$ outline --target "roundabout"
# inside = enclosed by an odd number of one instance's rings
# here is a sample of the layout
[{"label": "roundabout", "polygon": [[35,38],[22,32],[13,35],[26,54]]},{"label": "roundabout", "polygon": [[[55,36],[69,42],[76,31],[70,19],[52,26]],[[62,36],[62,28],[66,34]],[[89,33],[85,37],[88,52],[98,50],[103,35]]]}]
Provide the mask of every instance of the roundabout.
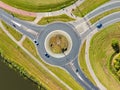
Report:
[{"label": "roundabout", "polygon": [[[78,57],[79,49],[81,44],[81,40],[80,36],[77,32],[75,28],[71,24],[67,23],[59,22],[55,22],[57,23],[52,23],[47,25],[41,32],[38,37],[37,40],[40,45],[37,46],[37,49],[39,54],[43,61],[47,63],[48,64],[62,68],[66,70],[67,70],[67,72],[71,74],[77,82],[81,84],[86,90],[92,90],[90,89],[97,90],[99,89],[91,83],[87,78],[88,77],[85,77],[82,71],[79,66],[78,61]],[[68,42],[67,49],[64,53],[59,52],[59,54],[58,54],[50,49],[51,43],[50,42],[53,37],[55,39],[59,37],[62,37]],[[56,46],[61,46],[60,44],[63,44],[59,42],[59,38],[57,43],[56,41],[58,40],[55,40],[52,44],[55,43],[59,44]],[[43,43],[40,43],[41,42]]]},{"label": "roundabout", "polygon": [[[76,58],[79,51],[79,47],[81,42],[80,39],[79,35],[75,32],[75,28],[74,28],[69,24],[59,22],[57,23],[53,23],[46,26],[39,36],[37,41],[41,44],[38,47],[38,51],[41,56],[45,62],[52,65],[63,66],[73,60],[74,60],[75,56]],[[49,41],[52,39],[50,38],[56,39],[56,37],[61,37],[66,41],[61,41],[64,42],[64,44],[62,42],[62,46],[61,44],[59,44],[60,42],[59,39],[56,46],[58,50],[59,48],[60,50],[61,51],[57,50],[60,51],[56,53],[56,50],[55,52],[51,50],[51,48],[49,44]],[[50,56],[48,59],[45,55],[46,53],[50,55]],[[64,45],[65,43],[67,45]],[[63,51],[61,50],[64,49]],[[41,42],[43,43],[40,43]],[[55,42],[54,43],[55,45]],[[62,48],[63,47],[65,48]]]},{"label": "roundabout", "polygon": [[[15,17],[11,17],[7,18],[6,16],[7,16],[6,14],[4,15],[1,14],[1,19],[2,17],[4,21],[8,22],[11,26],[14,24],[17,26],[15,28],[30,38],[32,39],[30,40],[36,40],[39,44],[40,45],[36,45],[36,47],[40,56],[41,56],[42,60],[51,65],[53,65],[64,68],[70,75],[72,75],[75,80],[87,90],[97,90],[99,89],[95,87],[96,85],[93,85],[84,74],[81,69],[78,62],[78,57],[79,49],[81,45],[81,41],[82,43],[86,37],[94,30],[95,31],[97,22],[93,25],[89,27],[91,27],[91,29],[89,29],[83,33],[78,35],[78,34],[75,29],[75,27],[71,25],[72,23],[71,24],[67,23],[58,22],[49,24],[50,25],[41,26],[29,24],[26,22],[21,21],[14,18]],[[103,27],[105,27],[110,24],[116,22],[120,20],[119,17],[120,14],[118,13],[114,13],[116,14],[113,14],[108,17],[104,18],[98,21],[101,23],[102,23]],[[33,35],[33,33],[29,32],[27,32],[21,27],[25,26],[31,29],[31,30],[35,30],[37,33],[37,35]],[[21,26],[18,25],[13,22],[11,22],[11,20],[15,20],[15,22],[17,22],[21,24]],[[99,85],[101,84],[97,84],[97,87],[101,88],[100,89],[100,90],[104,90],[102,86]],[[47,57],[46,56],[47,53],[49,56],[49,58]],[[88,16],[90,15],[92,14],[88,14]],[[98,59],[96,59],[97,61],[98,63]],[[111,21],[111,22],[108,21],[112,20]],[[97,78],[93,79],[96,80],[96,79]],[[87,52],[89,51],[88,49]],[[95,62],[95,64],[94,67],[96,64]],[[90,16],[89,18],[91,18]],[[75,24],[77,24],[76,22]],[[98,46],[97,44],[96,46]],[[99,49],[98,51],[100,51]],[[98,82],[97,80],[96,82]],[[68,90],[70,90],[69,88]],[[101,11],[101,8],[100,9]],[[96,13],[96,10],[95,11]]]}]

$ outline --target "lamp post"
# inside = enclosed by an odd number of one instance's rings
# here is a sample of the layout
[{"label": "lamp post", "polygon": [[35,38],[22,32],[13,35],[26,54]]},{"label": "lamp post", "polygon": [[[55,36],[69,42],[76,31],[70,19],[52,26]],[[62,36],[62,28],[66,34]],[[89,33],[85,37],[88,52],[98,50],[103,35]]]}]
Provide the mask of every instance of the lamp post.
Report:
[{"label": "lamp post", "polygon": [[76,7],[83,18],[87,25],[90,30],[92,30],[90,26],[90,25],[87,20],[82,13],[78,6],[77,6],[75,3]]}]

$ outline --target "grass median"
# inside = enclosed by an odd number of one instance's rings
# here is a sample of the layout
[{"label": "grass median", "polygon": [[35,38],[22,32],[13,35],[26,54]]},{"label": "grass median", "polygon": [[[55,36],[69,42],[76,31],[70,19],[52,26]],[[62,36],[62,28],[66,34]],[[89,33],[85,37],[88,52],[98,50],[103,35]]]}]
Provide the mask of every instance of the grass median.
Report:
[{"label": "grass median", "polygon": [[4,9],[7,13],[11,14],[12,16],[18,18],[22,20],[29,21],[34,21],[36,17],[28,16],[18,14]]},{"label": "grass median", "polygon": [[86,41],[85,41],[82,46],[81,49],[79,56],[79,63],[82,70],[89,80],[95,85],[96,85],[96,84],[91,75],[90,76],[90,72],[88,70],[85,59],[85,51],[86,45]]},{"label": "grass median", "polygon": [[0,0],[14,7],[29,11],[36,12],[42,12],[53,11],[61,9],[70,5],[71,5],[77,1],[78,0]]},{"label": "grass median", "polygon": [[77,16],[83,17],[90,12],[101,5],[111,0],[85,0],[81,5],[80,3],[80,7],[79,5],[74,11],[73,9],[73,13]]},{"label": "grass median", "polygon": [[76,20],[70,17],[65,14],[62,14],[57,16],[43,17],[38,23],[38,24],[43,25],[53,22],[57,21],[61,21],[66,22]]},{"label": "grass median", "polygon": [[33,43],[30,39],[26,38],[24,42],[23,41],[23,46],[37,58],[47,67],[54,73],[62,80],[67,84],[74,90],[83,90],[83,88],[72,78],[70,74],[67,73],[67,72],[60,68],[51,66],[43,62],[38,55],[35,47]]},{"label": "grass median", "polygon": [[0,29],[0,52],[2,53],[2,57],[3,57],[11,62],[13,62],[21,66],[22,66],[22,69],[23,67],[26,72],[27,70],[27,72],[30,76],[34,77],[35,80],[38,81],[39,84],[43,84],[41,85],[45,87],[49,90],[57,90],[62,89],[67,90],[67,88],[57,80],[50,74],[39,65],[27,54],[15,43],[5,34],[1,28]]},{"label": "grass median", "polygon": [[15,29],[8,25],[3,21],[1,21],[6,30],[18,41],[22,38],[22,34],[15,30]]},{"label": "grass median", "polygon": [[116,12],[120,11],[120,8],[117,8],[110,10],[103,13],[97,16],[92,18],[93,19],[90,19],[91,24],[93,24],[102,18],[115,12]]},{"label": "grass median", "polygon": [[109,90],[120,90],[119,83],[116,79],[113,74],[109,68],[109,64],[110,60],[111,57],[114,52],[114,51],[111,46],[112,40],[114,39],[119,41],[120,43],[120,22],[118,23],[116,23],[107,27],[101,31],[100,31],[94,35],[92,39],[91,39],[89,51],[90,59],[91,64],[94,71],[96,75],[102,84],[106,86],[105,87]]}]

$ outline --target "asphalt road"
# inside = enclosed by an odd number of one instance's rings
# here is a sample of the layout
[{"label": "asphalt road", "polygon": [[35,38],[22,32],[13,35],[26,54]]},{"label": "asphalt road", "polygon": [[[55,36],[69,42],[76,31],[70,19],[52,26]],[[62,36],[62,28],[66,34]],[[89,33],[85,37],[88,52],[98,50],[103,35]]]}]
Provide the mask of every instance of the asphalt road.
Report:
[{"label": "asphalt road", "polygon": [[[60,22],[50,24],[46,26],[40,26],[28,23],[13,17],[5,12],[1,9],[0,10],[0,18],[6,22],[8,24],[20,32],[31,38],[33,41],[33,39],[37,39],[39,41],[40,45],[37,46],[38,50],[39,53],[43,60],[45,60],[46,63],[59,66],[63,67],[67,64],[73,60],[77,59],[77,56],[79,51],[80,43],[81,43],[80,36],[77,34],[73,25]],[[46,49],[45,51],[44,42],[45,38],[48,34],[49,33],[55,30],[62,30],[68,33],[72,38],[72,40],[73,44],[72,49],[70,53],[64,57],[59,59],[60,58],[55,58],[51,56],[49,59],[45,57]],[[95,87],[96,88],[92,83],[91,83],[89,87],[89,82],[91,82],[86,78],[85,78],[84,74],[82,74],[82,79],[82,80],[80,78],[76,78],[76,81],[77,79],[79,83],[88,90],[92,90],[91,89],[90,87],[91,85]],[[34,35],[33,33],[27,31],[26,28],[30,29],[33,30],[35,29],[35,32],[39,34]],[[76,68],[80,69],[80,70],[78,71],[82,73],[78,73],[78,74],[76,77],[80,76],[79,74],[80,74],[83,73],[79,67]],[[74,71],[74,74],[71,73],[73,72],[69,72],[71,75],[76,75]],[[13,25],[14,23],[15,27]],[[66,68],[65,68],[66,70],[68,69]],[[82,81],[83,80],[84,80],[84,82]],[[88,84],[84,84],[87,83],[88,83]],[[24,26],[25,28],[23,28]],[[71,67],[70,69],[72,69]],[[74,76],[73,77],[75,78]]]},{"label": "asphalt road", "polygon": [[118,0],[113,0],[115,1],[111,1],[105,4],[100,6],[89,13],[83,18],[74,22],[70,22],[75,26],[77,26],[81,23],[86,22],[84,21],[89,21],[90,19],[95,17],[96,16],[105,12],[112,9],[119,8],[120,8],[120,1]]},{"label": "asphalt road", "polygon": [[85,16],[87,19],[90,19],[102,13],[112,9],[119,8],[120,8],[120,1],[111,1],[113,2],[109,2],[97,8],[89,13]]},{"label": "asphalt road", "polygon": [[[63,66],[67,63],[68,63],[75,58],[79,51],[80,39],[80,38],[76,32],[75,32],[74,28],[69,25],[69,24],[59,22],[57,23],[53,23],[46,26],[39,36],[37,41],[39,41],[40,45],[38,46],[38,50],[40,54],[40,55],[43,59],[44,60],[48,63],[54,65]],[[45,57],[45,53],[47,53],[45,47],[44,43],[45,43],[46,36],[51,32],[55,30],[61,30],[67,32],[71,37],[73,45],[72,44],[72,49],[69,54],[62,58],[55,58],[51,56],[50,57],[50,58]]]},{"label": "asphalt road", "polygon": [[119,22],[120,20],[120,12],[115,12],[117,13],[114,13],[101,19],[98,21],[93,25],[92,25],[90,29],[89,29],[81,35],[81,40],[82,40],[91,32],[95,29],[96,29],[96,25],[99,23],[103,24],[102,25],[102,28],[97,30],[100,30],[116,22]]},{"label": "asphalt road", "polygon": [[[60,22],[50,24],[46,26],[40,26],[32,24],[29,23],[18,19],[8,14],[1,9],[0,10],[0,18],[6,22],[8,24],[20,32],[31,38],[33,41],[33,39],[37,39],[39,41],[40,45],[37,47],[41,57],[45,60],[46,63],[63,67],[64,68],[71,74],[76,81],[82,85],[87,90],[97,90],[98,88],[91,83],[84,74],[80,68],[78,64],[78,54],[81,43],[81,42],[89,33],[93,31],[96,27],[95,27],[97,23],[102,23],[104,28],[109,25],[116,22],[120,21],[120,13],[115,13],[104,18],[100,20],[92,26],[91,25],[91,29],[89,29],[84,33],[80,36],[76,33],[74,26],[72,26],[72,25]],[[57,29],[64,30],[66,32],[70,35],[72,39],[73,45],[71,52],[66,56],[62,58],[58,59],[53,57],[47,58],[45,56],[46,51],[44,47],[44,41],[46,36],[52,31],[56,30]],[[31,32],[26,30],[26,29],[30,29],[37,33],[38,34],[35,34]],[[15,27],[12,25],[15,24]],[[78,70],[76,73],[77,68]],[[119,5],[118,8],[120,5],[118,4],[116,4]],[[96,11],[96,12],[100,13],[97,11]],[[91,17],[93,16],[88,16]],[[100,30],[103,28],[99,29]],[[97,16],[97,13],[96,14]]]}]

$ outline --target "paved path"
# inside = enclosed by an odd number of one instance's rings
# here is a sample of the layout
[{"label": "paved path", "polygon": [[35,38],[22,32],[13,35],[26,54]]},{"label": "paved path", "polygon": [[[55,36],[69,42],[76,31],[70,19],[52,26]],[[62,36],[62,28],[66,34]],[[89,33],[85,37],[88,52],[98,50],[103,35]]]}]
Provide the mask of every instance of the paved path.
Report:
[{"label": "paved path", "polygon": [[20,39],[18,43],[22,45],[23,41],[26,39],[26,35],[23,35],[21,39],[21,41]]},{"label": "paved path", "polygon": [[43,17],[55,16],[63,14],[65,14],[72,18],[77,19],[81,18],[76,16],[72,13],[73,8],[74,9],[82,3],[85,1],[83,0],[78,0],[78,1],[71,5],[63,9],[51,12],[37,13],[37,17],[34,21],[34,23],[36,23]]},{"label": "paved path", "polygon": [[[63,14],[65,14],[72,18],[76,19],[76,21],[74,22],[70,22],[73,24],[74,23],[75,25],[77,21],[81,21],[81,18],[76,16],[72,13],[72,10],[76,8],[76,6],[78,6],[83,2],[85,1],[83,0],[78,0],[77,2],[72,5],[69,6],[63,9],[57,11],[49,12],[40,13],[30,12],[18,9],[17,9],[6,4],[0,1],[0,7],[4,8],[11,11],[12,12],[13,12],[23,15],[32,16],[36,16],[36,19],[32,22],[37,23],[40,21],[40,19],[44,17],[55,16]],[[88,27],[87,26],[85,21],[82,25],[77,25],[76,28],[78,31],[79,32],[81,33],[82,32],[84,31],[81,31],[81,26],[82,28],[82,29],[87,30]]]},{"label": "paved path", "polygon": [[35,13],[26,11],[19,9],[13,7],[6,4],[1,1],[0,2],[0,8],[3,8],[10,11],[21,15],[28,16],[36,17],[38,15]]},{"label": "paved path", "polygon": [[97,85],[100,89],[101,90],[106,90],[106,88],[101,84],[100,83],[96,76],[97,75],[95,75],[90,63],[89,58],[89,52],[90,40],[94,34],[100,30],[101,30],[109,25],[114,24],[112,23],[119,22],[120,20],[120,12],[116,12],[116,13],[111,14],[99,20],[98,22],[100,22],[104,25],[103,26],[102,28],[97,30],[95,26],[96,26],[97,23],[96,23],[93,25],[91,27],[92,30],[88,30],[81,36],[82,40],[88,39],[87,40],[86,45],[87,43],[86,48],[85,54],[86,52],[85,56],[88,69],[91,75],[95,81]]},{"label": "paved path", "polygon": [[[102,23],[103,23],[103,27],[107,27],[106,26],[111,24],[118,20],[119,22],[120,19],[117,19],[120,17],[120,13],[118,13],[113,15],[112,15],[108,18],[104,18],[99,21]],[[91,30],[87,30],[86,32],[82,34],[81,38],[83,39],[84,38],[91,32],[93,32]],[[94,30],[96,25],[97,24],[94,24],[91,29]],[[106,89],[103,87],[102,86],[102,85],[99,86],[102,90]],[[113,20],[109,22],[110,19],[111,19]],[[114,18],[118,18],[116,19],[114,21]],[[87,54],[86,58],[88,56]],[[99,81],[97,84],[98,85]],[[118,4],[118,6],[119,6],[119,5]],[[106,22],[107,22],[107,23],[106,24]],[[86,51],[86,53],[87,53],[87,52]],[[88,59],[89,59],[89,58],[88,57]],[[89,64],[88,65],[89,67]],[[94,72],[93,71],[93,73],[94,73]],[[94,75],[93,76],[94,78]],[[97,81],[97,80],[96,79],[96,81]],[[100,87],[100,86],[101,86],[101,87]]]},{"label": "paved path", "polygon": [[117,1],[117,0],[113,1],[109,1],[111,2],[106,3],[103,5],[102,5],[99,7],[95,9],[89,13],[85,16],[88,20],[100,14],[112,9],[119,8],[120,8],[120,0]]},{"label": "paved path", "polygon": [[45,12],[41,13],[40,11],[40,13],[34,12],[25,11],[20,9],[15,8],[4,3],[5,2],[0,1],[0,7],[15,13],[26,16],[31,16],[36,17],[36,20],[35,18],[34,23],[38,23],[38,22],[41,18],[51,16],[55,16],[63,14],[65,14],[72,18],[78,19],[80,17],[78,17],[73,14],[72,15],[72,10],[76,8],[76,6],[78,6],[83,2],[85,1],[83,0],[78,0],[78,1],[74,3],[74,4],[67,7],[63,9],[57,11],[49,12]]},{"label": "paved path", "polygon": [[[50,63],[53,65],[56,65],[61,66],[61,67],[65,65],[65,63],[69,63],[70,61],[75,59],[75,57],[76,59],[78,54],[79,48],[80,38],[78,34],[74,29],[73,25],[72,25],[68,23],[64,23],[60,22],[49,24],[48,25],[43,27],[41,26],[37,27],[39,26],[34,24],[31,25],[30,23],[23,21],[22,21],[18,19],[13,17],[2,10],[0,10],[1,13],[0,14],[1,19],[3,20],[11,26],[19,31],[25,35],[31,38],[32,40],[34,39],[38,40],[36,39],[39,39],[32,35],[34,34],[30,33],[29,33],[24,30],[23,26],[27,28],[31,28],[29,29],[37,31],[36,29],[41,29],[41,32],[39,32],[40,34],[38,36],[43,38],[40,38],[41,41],[37,41],[41,44],[37,46],[38,50],[41,53],[40,56],[42,55],[42,57],[45,61],[49,61],[54,63]],[[43,42],[46,35],[52,30],[56,30],[56,29],[58,30],[59,29],[61,30],[62,29],[69,33],[72,37],[73,39],[71,40],[75,42],[73,42],[74,44],[74,48],[70,51],[73,51],[68,54],[70,55],[64,56],[66,57],[60,59],[60,60],[56,60],[56,58],[54,59],[53,58],[48,60],[49,59],[46,59],[45,55],[46,51],[41,49],[45,49],[40,47],[45,45],[43,44],[45,43],[40,43]],[[73,76],[74,79],[75,77],[76,79],[78,83],[84,85],[83,87],[87,89],[87,90],[91,90],[92,87],[95,90],[97,90],[96,86],[94,86],[86,77],[85,79],[85,75],[84,75],[82,71],[81,73],[80,67],[76,64],[74,64],[76,68],[80,69],[79,70],[77,76],[76,76],[75,72],[68,72]],[[82,81],[80,78],[77,77],[81,76],[82,77]],[[13,27],[13,24],[17,26],[15,27]],[[65,59],[63,63],[62,61],[61,63],[61,60],[63,61],[63,59]],[[77,61],[77,60],[78,59],[74,60]],[[77,44],[76,42],[77,39]],[[75,73],[73,74],[70,73]],[[52,61],[56,61],[54,62]],[[70,69],[72,69],[71,67]],[[74,78],[74,74],[75,76]],[[42,35],[44,36],[41,36]],[[73,40],[74,39],[76,40]],[[83,75],[80,75],[81,74]],[[84,84],[85,83],[87,84]]]},{"label": "paved path", "polygon": [[[74,4],[61,10],[56,11],[52,12],[47,13],[49,12],[41,13],[37,13],[37,17],[34,22],[37,23],[44,15],[44,17],[49,16],[56,16],[61,14],[65,14],[68,15],[68,16],[73,18],[76,19],[75,24],[83,23],[85,21],[83,20],[79,17],[75,16],[72,12],[72,10],[76,8],[76,6],[79,6],[82,2],[83,4],[84,0],[79,0]],[[106,3],[103,5],[102,5],[89,13],[84,17],[88,20],[108,10],[109,10],[120,7],[120,1],[118,0],[111,1],[113,0],[109,1],[111,2]]]},{"label": "paved path", "polygon": [[45,67],[47,66],[45,66],[35,57],[26,49],[21,45],[23,44],[19,44],[19,42],[7,31],[4,27],[0,21],[0,26],[2,29],[7,35],[8,37],[9,35],[9,38],[15,42],[22,50],[26,53],[38,64],[45,70],[49,73],[61,83],[67,88],[69,89],[67,90],[71,90],[73,89],[69,86],[58,77],[52,72],[47,68]]},{"label": "paved path", "polygon": [[85,22],[89,22],[89,20],[100,14],[101,14],[109,10],[117,8],[120,8],[120,0],[113,0],[115,1],[111,1],[107,3],[106,3],[95,9],[89,13],[83,18],[87,19],[85,21],[82,17],[82,19],[78,19],[74,22],[70,22],[75,26],[79,25]]},{"label": "paved path", "polygon": [[101,90],[107,90],[101,83],[96,76],[91,65],[89,57],[89,53],[90,41],[93,35],[97,32],[98,32],[96,28],[94,31],[90,33],[87,37],[86,43],[85,56],[86,64],[89,71],[92,77],[99,88]]}]

